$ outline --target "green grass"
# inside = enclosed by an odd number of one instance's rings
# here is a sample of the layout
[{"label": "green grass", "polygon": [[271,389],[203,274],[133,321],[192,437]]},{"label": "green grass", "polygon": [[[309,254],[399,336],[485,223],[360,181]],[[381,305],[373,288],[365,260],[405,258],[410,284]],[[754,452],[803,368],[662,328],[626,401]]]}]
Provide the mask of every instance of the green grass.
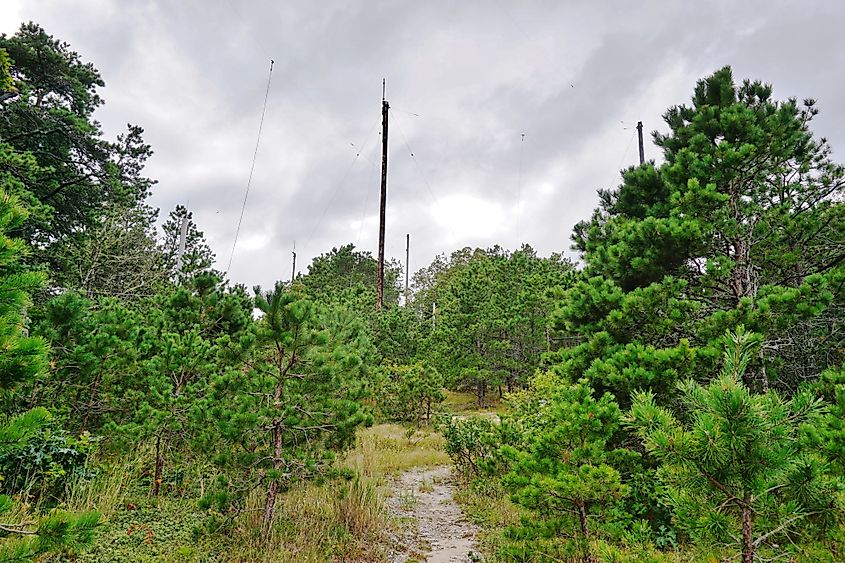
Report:
[{"label": "green grass", "polygon": [[506,404],[499,399],[497,394],[493,393],[489,394],[485,399],[486,403],[484,408],[479,408],[478,405],[476,395],[472,393],[446,390],[444,393],[446,397],[439,410],[444,410],[455,414],[462,415],[489,413],[504,414],[506,411]]}]

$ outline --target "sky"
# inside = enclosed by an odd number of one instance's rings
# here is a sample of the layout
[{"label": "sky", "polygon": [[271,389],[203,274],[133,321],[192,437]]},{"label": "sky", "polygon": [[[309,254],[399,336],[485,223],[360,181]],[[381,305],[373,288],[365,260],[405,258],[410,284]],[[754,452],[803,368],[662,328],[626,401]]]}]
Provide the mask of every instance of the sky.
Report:
[{"label": "sky", "polygon": [[[841,33],[845,3],[832,1],[594,2],[527,0],[445,1],[215,0],[1,0],[0,32],[11,34],[25,21],[36,21],[95,65],[105,79],[104,105],[95,113],[107,137],[114,138],[129,123],[140,125],[155,152],[145,172],[158,181],[151,202],[164,216],[178,204],[188,205],[217,255],[218,265],[234,282],[266,286],[291,276],[291,252],[296,244],[297,270],[304,272],[313,257],[346,243],[377,254],[382,78],[390,105],[386,256],[404,261],[406,232],[411,234],[411,272],[428,265],[435,255],[467,246],[516,248],[527,242],[543,255],[569,251],[571,227],[590,215],[598,200],[596,190],[617,186],[620,169],[637,162],[636,121],[643,121],[646,132],[667,130],[660,117],[669,106],[688,102],[697,79],[730,64],[737,79],[752,78],[773,84],[776,97],[816,98],[820,111],[813,130],[831,141],[834,160],[845,161],[845,41]],[[258,152],[256,144],[271,59],[275,60]],[[255,165],[237,244],[232,250],[254,154]],[[647,133],[645,158],[661,159]]]}]

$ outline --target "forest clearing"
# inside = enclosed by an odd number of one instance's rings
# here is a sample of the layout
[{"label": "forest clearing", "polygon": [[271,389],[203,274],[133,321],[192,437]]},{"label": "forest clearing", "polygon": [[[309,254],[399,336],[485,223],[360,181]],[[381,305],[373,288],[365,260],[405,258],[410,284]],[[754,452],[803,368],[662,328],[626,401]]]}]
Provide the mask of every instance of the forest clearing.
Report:
[{"label": "forest clearing", "polygon": [[[274,67],[290,79],[293,56],[270,60],[263,95],[245,190],[226,201],[177,204],[161,219],[155,194],[188,183],[199,168],[180,164],[196,147],[164,144],[181,176],[163,187],[146,174],[153,150],[139,124],[111,136],[100,123],[106,83],[93,63],[31,21],[0,41],[0,562],[519,563],[837,562],[845,560],[845,172],[827,138],[817,132],[820,102],[776,95],[773,86],[721,66],[683,86],[692,96],[667,99],[661,129],[653,131],[646,160],[642,120],[625,135],[638,136],[640,160],[601,172],[614,181],[589,187],[592,210],[571,225],[554,215],[543,253],[527,243],[460,246],[411,271],[411,236],[403,232],[404,263],[388,255],[398,236],[386,210],[423,213],[400,188],[393,209],[387,201],[389,130],[414,166],[418,158],[398,124],[421,116],[396,117],[383,80],[380,120],[370,130],[372,154],[341,135],[340,146],[355,157],[330,193],[313,188],[316,176],[269,177],[260,168],[261,129],[277,116],[268,113]],[[291,252],[292,268],[266,249],[274,221],[255,228],[248,211],[280,204],[292,224],[308,214],[310,238]],[[368,161],[369,188],[380,187],[378,221],[345,202],[344,181]],[[509,135],[518,160],[513,207],[521,214],[525,132]],[[304,213],[278,182],[297,184],[323,211]],[[354,230],[379,226],[377,256],[351,242]],[[543,183],[525,183],[526,198],[552,194],[553,165]],[[458,199],[467,224],[495,208]],[[332,205],[362,219],[320,226]],[[270,127],[275,158],[299,162],[281,139]],[[236,281],[264,267],[275,277],[269,286]],[[444,217],[427,176],[418,169],[436,217]],[[248,201],[252,183],[273,187],[274,201],[261,191]],[[292,122],[302,108],[291,103],[279,112]],[[184,96],[174,105],[194,111],[198,98]],[[321,236],[348,239],[313,251]],[[516,220],[513,235],[541,220]],[[239,128],[225,119],[220,139]],[[200,214],[218,229],[206,237]],[[471,240],[445,223],[454,240]]]}]

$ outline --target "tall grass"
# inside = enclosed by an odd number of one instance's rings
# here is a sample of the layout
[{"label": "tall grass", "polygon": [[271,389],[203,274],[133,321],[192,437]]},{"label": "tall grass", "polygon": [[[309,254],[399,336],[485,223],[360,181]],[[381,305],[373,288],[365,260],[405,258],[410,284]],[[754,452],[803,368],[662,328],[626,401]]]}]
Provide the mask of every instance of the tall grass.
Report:
[{"label": "tall grass", "polygon": [[321,483],[298,483],[280,497],[276,520],[270,536],[265,542],[259,535],[263,493],[259,490],[250,498],[248,509],[238,522],[233,548],[227,555],[234,561],[323,563],[327,561],[383,561],[386,557],[386,548],[393,524],[389,518],[385,503],[389,476],[413,467],[445,464],[450,461],[443,451],[443,439],[438,434],[425,430],[418,431],[409,440],[405,427],[394,424],[383,424],[359,431],[354,447],[338,460],[337,468],[351,470],[352,478]]},{"label": "tall grass", "polygon": [[342,467],[352,469],[364,476],[380,478],[415,467],[428,467],[450,463],[444,449],[444,439],[438,434],[424,429],[416,432],[409,440],[405,427],[395,424],[382,424],[362,431],[357,436],[355,448],[349,452],[341,462]]},{"label": "tall grass", "polygon": [[[360,430],[353,448],[337,459],[336,466],[346,477],[313,482],[299,482],[279,496],[274,524],[267,540],[260,534],[264,492],[260,487],[248,499],[246,508],[223,533],[202,532],[205,515],[196,503],[217,472],[207,460],[191,457],[185,452],[175,452],[165,471],[167,477],[160,498],[151,497],[149,484],[152,451],[142,445],[131,454],[118,459],[101,459],[92,464],[99,469],[94,478],[74,480],[68,487],[65,503],[69,511],[96,510],[101,513],[103,524],[97,544],[89,553],[80,555],[78,561],[102,563],[128,560],[198,562],[210,561],[323,563],[333,561],[384,561],[394,532],[385,501],[390,489],[390,477],[412,467],[446,464],[450,461],[443,451],[443,438],[423,428],[409,437],[403,425],[386,424]],[[141,533],[150,533],[149,541],[142,541]]]},{"label": "tall grass", "polygon": [[76,478],[68,483],[65,499],[67,510],[76,513],[93,510],[99,512],[102,521],[111,517],[118,508],[124,505],[131,474],[136,462],[134,457],[110,463],[102,463],[99,470],[94,477],[82,478]]}]

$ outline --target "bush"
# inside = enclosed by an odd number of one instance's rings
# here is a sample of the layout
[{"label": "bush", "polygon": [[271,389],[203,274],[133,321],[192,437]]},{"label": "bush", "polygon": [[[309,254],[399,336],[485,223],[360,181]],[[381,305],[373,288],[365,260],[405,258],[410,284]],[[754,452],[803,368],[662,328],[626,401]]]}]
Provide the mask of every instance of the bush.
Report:
[{"label": "bush", "polygon": [[510,431],[510,426],[506,423],[500,424],[486,418],[478,417],[470,417],[464,418],[450,417],[440,422],[440,431],[446,440],[445,449],[461,476],[472,478],[493,475],[501,475],[507,470],[507,460],[499,453],[500,446],[514,442]]},{"label": "bush", "polygon": [[0,491],[11,495],[23,493],[31,496],[32,500],[54,504],[59,500],[70,478],[84,478],[92,476],[86,465],[88,457],[94,450],[97,440],[85,433],[77,437],[60,428],[46,409],[35,409],[2,422],[2,438],[0,448]]},{"label": "bush", "polygon": [[383,375],[378,396],[379,409],[388,420],[414,422],[419,428],[424,422],[429,423],[434,409],[446,399],[443,392],[444,378],[437,370],[423,362],[418,362],[410,365],[391,365],[383,366]]}]

